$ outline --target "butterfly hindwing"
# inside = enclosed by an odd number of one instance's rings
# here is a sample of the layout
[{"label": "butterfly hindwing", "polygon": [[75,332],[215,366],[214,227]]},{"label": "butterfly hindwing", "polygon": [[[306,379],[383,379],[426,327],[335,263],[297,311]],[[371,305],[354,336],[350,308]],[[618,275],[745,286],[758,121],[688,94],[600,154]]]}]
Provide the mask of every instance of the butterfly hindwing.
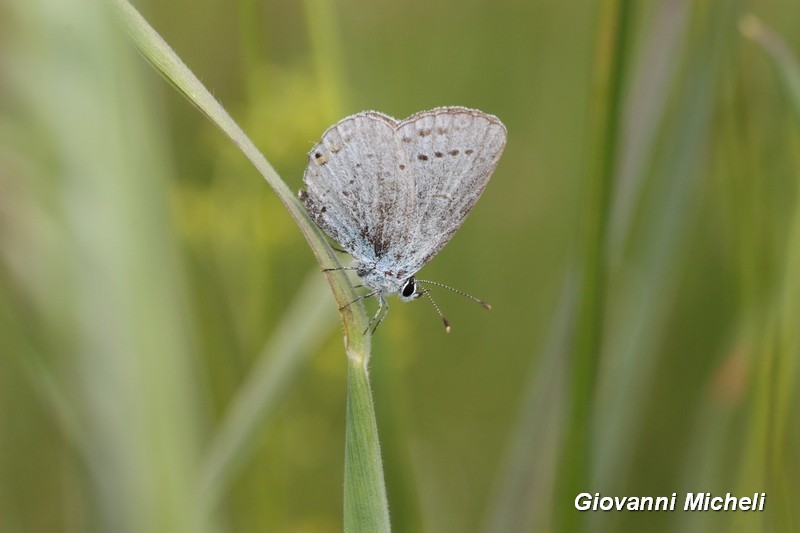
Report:
[{"label": "butterfly hindwing", "polygon": [[410,168],[395,130],[397,123],[391,117],[375,112],[364,112],[344,119],[326,131],[321,140],[311,151],[304,178],[305,191],[301,191],[301,199],[319,226],[357,260],[363,264],[376,263],[388,255],[399,256],[406,248],[411,236],[408,222],[413,214],[414,191]]}]

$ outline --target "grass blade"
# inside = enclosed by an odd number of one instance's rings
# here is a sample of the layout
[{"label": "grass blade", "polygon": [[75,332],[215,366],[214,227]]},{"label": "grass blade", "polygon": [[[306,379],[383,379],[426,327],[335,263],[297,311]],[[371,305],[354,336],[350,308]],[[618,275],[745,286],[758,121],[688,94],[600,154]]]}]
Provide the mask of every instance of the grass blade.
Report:
[{"label": "grass blade", "polygon": [[563,432],[566,390],[565,364],[570,350],[570,335],[574,328],[576,296],[576,281],[574,275],[567,277],[564,283],[550,333],[538,364],[532,366],[525,390],[525,395],[497,485],[493,490],[483,531],[495,533],[548,530],[553,521],[551,488],[555,482],[556,469]]},{"label": "grass blade", "polygon": [[254,442],[285,392],[327,334],[334,322],[335,316],[329,300],[322,296],[325,281],[316,270],[309,275],[293,301],[285,311],[282,318],[270,340],[263,349],[254,367],[238,390],[216,431],[202,463],[200,481],[201,500],[203,507],[209,509],[217,505],[227,483],[252,449]]},{"label": "grass blade", "polygon": [[581,238],[581,254],[579,260],[579,285],[575,340],[569,370],[571,391],[565,445],[561,461],[559,480],[559,526],[565,530],[576,530],[582,516],[573,509],[572,500],[586,485],[590,476],[591,416],[598,362],[601,350],[606,286],[606,245],[612,190],[617,164],[616,159],[627,51],[635,2],[627,0],[613,0],[604,3],[599,31],[595,70],[595,104],[593,121],[595,145],[591,147],[591,167],[588,181]]},{"label": "grass blade", "polygon": [[[389,531],[388,510],[373,406],[368,382],[367,367],[370,354],[370,340],[363,304],[347,305],[357,298],[353,288],[343,270],[327,270],[326,275],[341,313],[345,331],[344,341],[348,362],[348,410],[346,440],[345,483],[345,527],[352,531]],[[229,115],[163,40],[126,0],[112,0],[130,37],[147,59],[240,148],[278,195],[302,231],[322,268],[336,268],[341,265],[321,232],[310,218],[303,207],[263,156]]]},{"label": "grass blade", "polygon": [[350,533],[381,533],[390,531],[389,515],[374,409],[371,396],[366,360],[358,357],[349,357],[348,362],[348,389],[346,423],[344,520],[344,531]]},{"label": "grass blade", "polygon": [[772,62],[781,81],[797,121],[800,122],[800,69],[796,56],[783,39],[753,15],[747,15],[740,20],[740,30],[747,37],[755,42],[765,51]]},{"label": "grass blade", "polygon": [[186,329],[182,278],[168,213],[166,160],[158,142],[157,118],[146,104],[151,96],[132,66],[136,62],[107,13],[95,1],[73,0],[58,2],[27,2],[18,13],[16,5],[9,7],[19,21],[8,80],[21,113],[20,129],[37,131],[36,141],[27,143],[25,159],[36,162],[26,182],[34,207],[25,221],[35,242],[26,252],[28,263],[41,266],[18,279],[45,327],[39,332],[60,386],[44,393],[52,396],[63,390],[77,413],[72,422],[86,463],[82,466],[91,508],[77,510],[98,529],[123,532],[202,532],[208,530],[194,499],[198,398]]},{"label": "grass blade", "polygon": [[[774,519],[769,519],[765,516],[737,516],[732,522],[736,528],[751,530],[769,530],[782,523],[785,529],[797,528],[800,520],[792,494],[798,490],[797,478],[791,474],[799,467],[796,452],[798,434],[787,429],[794,427],[798,394],[797,377],[800,366],[800,336],[796,326],[800,318],[800,205],[800,197],[796,194],[791,210],[785,255],[781,258],[780,279],[771,312],[763,332],[761,345],[754,355],[755,377],[752,408],[749,422],[751,426],[740,471],[740,485],[743,491],[757,485],[774,496],[771,502]],[[747,15],[739,22],[742,33],[760,46],[771,60],[792,110],[796,132],[800,124],[800,65],[795,54],[781,37],[753,15]]]},{"label": "grass blade", "polygon": [[619,151],[619,166],[616,178],[613,203],[609,225],[609,261],[616,264],[622,256],[632,225],[632,220],[645,180],[647,166],[651,161],[656,145],[656,140],[674,80],[680,52],[688,26],[686,22],[692,4],[687,0],[668,0],[659,2],[652,19],[654,24],[646,31],[639,58],[632,67],[631,81],[627,90]]},{"label": "grass blade", "polygon": [[657,359],[657,350],[675,291],[679,261],[686,249],[687,227],[697,206],[695,202],[700,181],[697,166],[709,134],[720,58],[717,51],[725,49],[722,43],[737,9],[735,4],[721,4],[708,10],[700,20],[699,38],[690,45],[690,58],[685,68],[689,74],[686,84],[679,88],[676,119],[665,131],[664,150],[655,169],[653,191],[643,202],[641,210],[648,215],[641,224],[642,257],[629,268],[616,272],[614,289],[618,295],[614,319],[609,325],[603,373],[600,377],[596,407],[598,428],[604,428],[595,445],[595,469],[593,479],[609,491],[615,490],[626,474],[624,464],[630,453],[645,402]]},{"label": "grass blade", "polygon": [[[341,266],[322,233],[310,218],[304,208],[266,159],[226,111],[153,28],[149,25],[127,0],[110,0],[115,7],[122,22],[132,41],[153,66],[235,143],[274,190],[300,228],[322,268],[337,268]],[[346,332],[344,338],[352,340],[358,337],[363,337],[362,332],[366,330],[367,319],[362,305],[349,305],[341,313]],[[339,270],[327,270],[326,275],[339,308],[354,300],[356,295],[345,274]],[[365,348],[369,354],[369,340],[361,341],[352,349],[359,351]]]}]

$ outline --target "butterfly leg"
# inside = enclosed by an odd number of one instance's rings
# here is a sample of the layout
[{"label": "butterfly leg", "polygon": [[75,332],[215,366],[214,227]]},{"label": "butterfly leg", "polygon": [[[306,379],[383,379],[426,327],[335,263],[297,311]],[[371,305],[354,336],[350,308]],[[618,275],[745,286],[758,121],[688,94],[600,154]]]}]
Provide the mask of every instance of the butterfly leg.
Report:
[{"label": "butterfly leg", "polygon": [[[374,334],[378,327],[382,322],[388,314],[389,310],[389,306],[382,293],[379,297],[379,306],[378,310],[375,315],[370,322],[367,328],[368,329],[377,318],[377,322],[372,330],[372,334]],[[384,311],[382,315],[378,318],[382,310]]]},{"label": "butterfly leg", "polygon": [[326,268],[322,269],[322,272],[340,271],[345,270],[354,271],[359,269],[356,267],[336,267],[334,268]]},{"label": "butterfly leg", "polygon": [[357,302],[370,297],[378,295],[378,291],[374,291],[360,296],[350,302],[339,308],[339,311],[341,311],[353,304]]},{"label": "butterfly leg", "polygon": [[[363,333],[365,334],[369,331],[373,324],[376,320],[380,316],[383,309],[385,300],[382,295],[378,296],[379,305],[377,310],[375,314],[369,322],[366,328]],[[374,334],[374,329],[373,332]]]}]

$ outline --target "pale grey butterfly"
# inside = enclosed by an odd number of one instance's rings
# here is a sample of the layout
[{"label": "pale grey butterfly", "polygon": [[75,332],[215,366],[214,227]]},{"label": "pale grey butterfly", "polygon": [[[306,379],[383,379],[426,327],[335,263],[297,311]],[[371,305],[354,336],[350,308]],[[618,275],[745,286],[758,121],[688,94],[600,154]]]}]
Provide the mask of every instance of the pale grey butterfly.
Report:
[{"label": "pale grey butterfly", "polygon": [[355,265],[347,268],[355,271],[369,292],[349,303],[375,296],[380,304],[368,327],[377,321],[375,330],[389,312],[385,296],[397,293],[402,302],[415,299],[424,294],[428,295],[449,332],[450,325],[423,284],[437,285],[455,291],[489,308],[488,303],[439,283],[415,279],[414,275],[438,253],[462,224],[482,193],[503,151],[506,141],[506,128],[498,118],[480,111],[461,107],[443,107],[417,113],[402,122],[379,112],[367,111],[347,117],[330,127],[310,152],[300,199],[317,225],[355,259]]}]

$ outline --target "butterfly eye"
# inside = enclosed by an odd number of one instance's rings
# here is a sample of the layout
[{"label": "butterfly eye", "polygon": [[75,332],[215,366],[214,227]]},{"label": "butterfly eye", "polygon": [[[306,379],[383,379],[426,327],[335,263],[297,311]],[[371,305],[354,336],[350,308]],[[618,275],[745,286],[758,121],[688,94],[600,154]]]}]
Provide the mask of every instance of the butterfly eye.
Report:
[{"label": "butterfly eye", "polygon": [[416,289],[416,283],[413,277],[408,279],[401,292],[401,295],[406,298],[410,298],[415,293]]}]

